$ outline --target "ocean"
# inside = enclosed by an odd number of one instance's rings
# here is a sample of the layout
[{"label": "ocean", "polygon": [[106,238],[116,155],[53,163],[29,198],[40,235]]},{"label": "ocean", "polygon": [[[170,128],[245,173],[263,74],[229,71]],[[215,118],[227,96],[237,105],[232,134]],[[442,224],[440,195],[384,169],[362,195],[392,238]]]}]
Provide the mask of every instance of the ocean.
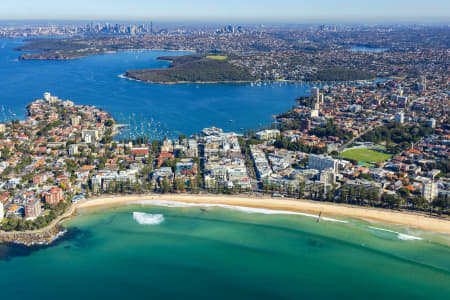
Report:
[{"label": "ocean", "polygon": [[34,249],[27,249],[21,246],[0,246],[0,287],[3,299],[248,299],[446,299],[450,293],[450,252],[448,236],[395,226],[352,219],[338,218],[340,222],[329,219],[317,223],[315,216],[272,214],[265,210],[224,207],[202,207],[164,203],[155,205],[139,204],[82,210],[79,215],[66,223],[68,234],[53,245]]}]

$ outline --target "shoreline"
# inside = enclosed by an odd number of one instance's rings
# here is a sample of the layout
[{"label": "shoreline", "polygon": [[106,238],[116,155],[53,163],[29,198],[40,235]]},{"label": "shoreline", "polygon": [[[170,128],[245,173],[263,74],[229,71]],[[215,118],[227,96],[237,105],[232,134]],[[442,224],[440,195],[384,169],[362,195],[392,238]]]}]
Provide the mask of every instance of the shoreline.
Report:
[{"label": "shoreline", "polygon": [[141,195],[109,196],[93,198],[84,202],[80,202],[77,208],[82,209],[104,206],[111,207],[128,204],[138,201],[147,200],[163,200],[188,203],[201,204],[217,204],[255,208],[261,208],[265,209],[317,214],[322,213],[322,216],[341,217],[347,217],[379,222],[410,227],[428,231],[450,234],[450,220],[446,219],[441,219],[413,213],[376,208],[365,207],[350,205],[306,200],[302,200],[291,198],[273,198],[269,196],[256,198],[246,195],[232,195],[234,196],[222,195],[198,194],[199,195],[185,194],[145,194]]},{"label": "shoreline", "polygon": [[[122,52],[138,52],[153,51],[176,52],[190,52],[195,53],[195,49],[189,49],[169,50],[157,48],[140,48],[136,49],[129,49],[109,50],[104,52],[92,54],[78,56],[74,56],[66,57],[60,59],[48,57],[45,56],[46,52],[41,52],[29,54],[27,53],[19,55],[18,60],[30,61],[34,60],[37,61],[67,61],[79,59],[94,56],[110,54],[116,54]],[[38,57],[30,56],[31,55],[43,55]],[[22,52],[29,52],[27,51],[21,51]],[[17,50],[15,51],[19,51],[21,50]]]},{"label": "shoreline", "polygon": [[[313,85],[316,84],[320,84],[327,81],[313,81],[291,80],[282,80],[284,79],[276,80],[257,80],[235,81],[172,81],[168,82],[160,81],[154,81],[144,80],[129,76],[125,73],[117,75],[121,78],[143,83],[165,85],[172,85],[195,84],[202,84],[206,85],[211,84],[238,84],[261,83],[269,83],[267,84],[275,83],[273,84],[280,83],[300,83]],[[365,81],[363,80],[353,80],[352,82]],[[344,81],[336,81],[336,83],[342,82]],[[377,78],[367,81],[373,81]],[[161,69],[164,70],[166,69]]]},{"label": "shoreline", "polygon": [[264,82],[262,81],[201,81],[197,82],[193,81],[179,81],[167,82],[151,81],[143,80],[128,76],[126,74],[120,74],[119,77],[121,78],[139,82],[152,84],[167,85],[176,85],[181,84],[179,85],[186,84],[245,84],[253,82]]},{"label": "shoreline", "polygon": [[131,204],[139,205],[138,201],[153,200],[160,200],[201,205],[220,205],[240,207],[266,209],[270,210],[313,214],[325,217],[346,217],[414,228],[426,231],[446,234],[450,234],[450,220],[437,218],[409,212],[396,211],[379,208],[364,207],[352,205],[306,200],[301,200],[293,198],[274,198],[267,196],[256,197],[247,195],[182,194],[151,194],[136,195],[110,195],[85,199],[73,204],[65,213],[58,217],[45,227],[37,230],[17,231],[5,232],[0,230],[0,243],[12,243],[30,246],[42,244],[50,244],[65,233],[62,223],[76,215],[78,210],[99,207],[113,207]]}]

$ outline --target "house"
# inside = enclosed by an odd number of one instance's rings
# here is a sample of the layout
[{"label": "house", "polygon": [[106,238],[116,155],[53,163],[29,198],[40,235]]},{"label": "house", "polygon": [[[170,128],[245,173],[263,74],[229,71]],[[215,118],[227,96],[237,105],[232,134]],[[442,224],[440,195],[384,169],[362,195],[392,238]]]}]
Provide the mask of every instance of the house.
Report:
[{"label": "house", "polygon": [[33,180],[33,184],[44,184],[48,179],[48,175],[46,174],[39,174],[35,176],[34,176],[32,180]]},{"label": "house", "polygon": [[149,149],[147,148],[132,148],[131,153],[134,157],[135,159],[139,157],[148,157],[149,153]]},{"label": "house", "polygon": [[170,182],[168,183],[172,182],[173,178],[173,173],[171,168],[169,167],[163,167],[153,171],[151,176],[153,181],[156,183],[161,184],[161,182],[165,179],[166,179]]},{"label": "house", "polygon": [[193,163],[192,159],[182,159],[180,162],[176,163],[176,174],[177,176],[184,175],[195,175],[197,171],[197,164]]},{"label": "house", "polygon": [[6,217],[8,218],[13,217],[22,217],[24,213],[24,209],[23,206],[15,205],[14,205],[10,207],[6,213]]},{"label": "house", "polygon": [[162,151],[159,155],[157,159],[157,165],[158,169],[167,159],[174,159],[174,155],[170,153]]}]

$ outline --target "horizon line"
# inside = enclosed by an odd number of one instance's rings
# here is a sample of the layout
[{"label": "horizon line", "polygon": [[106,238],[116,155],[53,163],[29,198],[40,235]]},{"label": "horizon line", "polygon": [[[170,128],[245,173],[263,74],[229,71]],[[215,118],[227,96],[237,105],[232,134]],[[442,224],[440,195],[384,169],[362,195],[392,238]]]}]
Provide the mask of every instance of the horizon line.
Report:
[{"label": "horizon line", "polygon": [[224,16],[218,17],[205,16],[181,17],[154,16],[145,18],[141,17],[120,17],[116,18],[96,17],[70,17],[64,18],[42,17],[33,18],[33,17],[18,18],[14,17],[0,17],[0,22],[24,22],[28,21],[49,22],[99,22],[109,22],[113,21],[118,22],[147,22],[154,21],[174,23],[172,22],[206,22],[210,24],[235,21],[254,23],[257,22],[266,22],[282,24],[307,24],[316,23],[337,22],[343,24],[360,23],[388,23],[392,24],[410,22],[415,23],[419,22],[432,23],[450,24],[450,17],[446,16],[421,16],[409,17],[400,16],[378,17],[374,16],[360,17],[351,16],[345,17],[326,17],[322,16],[304,17],[282,17],[284,16],[270,17],[265,16],[257,17],[250,16],[248,17],[228,17]]}]

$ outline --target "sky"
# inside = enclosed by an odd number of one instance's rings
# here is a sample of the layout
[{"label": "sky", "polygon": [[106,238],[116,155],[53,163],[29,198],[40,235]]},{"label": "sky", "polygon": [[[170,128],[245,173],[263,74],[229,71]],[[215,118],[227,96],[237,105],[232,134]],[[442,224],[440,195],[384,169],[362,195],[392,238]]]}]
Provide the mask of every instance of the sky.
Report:
[{"label": "sky", "polygon": [[450,0],[320,0],[162,0],[158,1],[152,0],[23,0],[19,1],[7,0],[0,0],[0,20],[40,19],[65,20],[149,20],[153,19],[170,20],[182,19],[187,20],[243,19],[254,20],[295,20],[300,22],[304,20],[376,20],[419,20],[423,19],[441,21],[450,21]]}]

